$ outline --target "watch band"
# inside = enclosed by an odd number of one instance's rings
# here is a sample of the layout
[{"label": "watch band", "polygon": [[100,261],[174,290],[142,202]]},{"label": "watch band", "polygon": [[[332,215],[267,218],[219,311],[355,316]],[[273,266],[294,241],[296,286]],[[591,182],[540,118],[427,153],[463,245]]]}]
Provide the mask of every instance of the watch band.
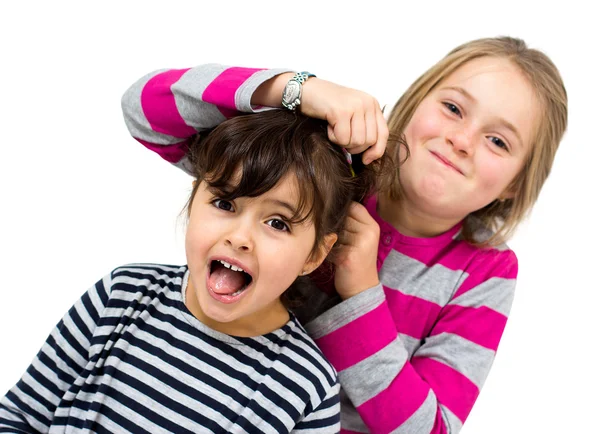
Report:
[{"label": "watch band", "polygon": [[293,111],[301,104],[302,88],[303,83],[307,81],[310,77],[315,77],[317,76],[306,71],[296,73],[290,80],[289,80],[284,89],[282,97],[282,105],[286,108]]}]

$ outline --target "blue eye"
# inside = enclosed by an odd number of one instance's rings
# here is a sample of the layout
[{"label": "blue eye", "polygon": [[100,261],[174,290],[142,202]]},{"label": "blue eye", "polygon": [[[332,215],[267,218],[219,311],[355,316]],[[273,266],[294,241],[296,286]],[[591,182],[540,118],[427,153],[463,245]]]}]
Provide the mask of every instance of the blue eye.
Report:
[{"label": "blue eye", "polygon": [[458,107],[455,105],[451,103],[445,102],[443,102],[444,105],[448,110],[457,115],[460,117],[462,117],[462,115]]},{"label": "blue eye", "polygon": [[279,231],[289,232],[290,230],[289,226],[283,221],[280,219],[271,219],[267,221],[267,225],[268,225],[275,229]]},{"label": "blue eye", "polygon": [[497,137],[491,136],[489,138],[492,143],[496,146],[503,149],[508,150],[508,146],[506,145],[504,141]]},{"label": "blue eye", "polygon": [[220,199],[216,199],[212,201],[212,204],[217,208],[221,210],[228,211],[233,211],[233,205],[231,202]]}]

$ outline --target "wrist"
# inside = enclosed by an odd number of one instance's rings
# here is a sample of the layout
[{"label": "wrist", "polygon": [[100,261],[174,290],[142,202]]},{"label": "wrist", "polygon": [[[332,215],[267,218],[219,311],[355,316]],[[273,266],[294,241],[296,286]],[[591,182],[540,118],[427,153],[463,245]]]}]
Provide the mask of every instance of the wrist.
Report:
[{"label": "wrist", "polygon": [[302,97],[302,91],[304,83],[311,77],[316,77],[315,75],[306,71],[295,73],[287,83],[284,88],[282,96],[282,106],[292,111],[301,105]]},{"label": "wrist", "polygon": [[360,284],[362,285],[357,285],[350,289],[338,290],[338,294],[339,294],[342,300],[346,300],[364,292],[380,284],[378,277],[377,279],[372,280],[368,283]]},{"label": "wrist", "polygon": [[281,108],[282,106],[282,101],[281,96],[286,85],[290,79],[295,75],[292,71],[287,73],[283,73],[271,78],[260,85],[254,92],[251,98],[251,104],[268,107]]}]

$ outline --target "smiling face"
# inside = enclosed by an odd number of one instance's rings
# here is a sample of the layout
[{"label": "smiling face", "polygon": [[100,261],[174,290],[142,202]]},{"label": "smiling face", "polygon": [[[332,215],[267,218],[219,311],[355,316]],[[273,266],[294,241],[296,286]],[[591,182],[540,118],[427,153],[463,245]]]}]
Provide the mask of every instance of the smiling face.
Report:
[{"label": "smiling face", "polygon": [[310,218],[301,223],[290,222],[299,201],[299,195],[295,175],[287,174],[274,188],[257,197],[240,197],[230,201],[221,200],[219,194],[204,181],[199,185],[192,202],[186,238],[186,254],[190,273],[185,304],[198,319],[213,329],[232,335],[243,336],[256,336],[275,330],[287,322],[290,316],[280,300],[280,296],[300,274],[311,271],[319,265],[327,253],[327,249],[319,249],[313,254],[315,242],[315,226]]},{"label": "smiling face", "polygon": [[403,206],[412,207],[417,213],[445,223],[448,228],[459,222],[472,212],[482,208],[496,199],[510,198],[512,193],[508,188],[523,166],[530,149],[538,120],[539,107],[533,89],[523,75],[509,60],[502,58],[483,57],[466,63],[437,85],[421,102],[404,131],[411,155],[399,170],[404,199]]}]

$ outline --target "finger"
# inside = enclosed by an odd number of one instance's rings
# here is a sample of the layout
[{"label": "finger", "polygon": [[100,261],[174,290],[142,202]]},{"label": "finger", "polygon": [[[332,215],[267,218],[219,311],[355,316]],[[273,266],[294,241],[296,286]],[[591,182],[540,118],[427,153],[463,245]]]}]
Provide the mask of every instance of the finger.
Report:
[{"label": "finger", "polygon": [[364,224],[357,220],[352,218],[348,217],[345,222],[344,225],[344,231],[348,233],[349,234],[357,234],[361,233],[364,229]]},{"label": "finger", "polygon": [[355,147],[360,148],[365,147],[366,132],[365,123],[365,116],[363,111],[358,111],[353,114],[351,122],[351,135],[349,143],[349,147]]},{"label": "finger", "polygon": [[378,126],[376,114],[376,108],[374,103],[365,113],[365,124],[366,128],[365,141],[365,145],[372,146],[376,144],[378,136]]},{"label": "finger", "polygon": [[348,218],[353,219],[361,223],[366,224],[370,224],[375,221],[365,206],[358,202],[353,201],[350,206],[348,214]]},{"label": "finger", "polygon": [[335,143],[343,146],[347,146],[350,142],[351,134],[351,118],[349,114],[347,117],[345,116],[331,123],[330,124],[332,128],[335,140],[331,139]]},{"label": "finger", "polygon": [[342,247],[343,246],[347,246],[352,245],[354,239],[355,239],[356,235],[353,233],[347,230],[343,229],[339,234],[338,241],[338,247],[339,245],[341,249]]},{"label": "finger", "polygon": [[375,115],[377,126],[377,139],[375,145],[371,146],[363,155],[363,162],[365,165],[370,163],[375,160],[382,157],[385,151],[387,144],[389,136],[389,129],[386,121],[381,110],[379,108],[375,108]]}]

